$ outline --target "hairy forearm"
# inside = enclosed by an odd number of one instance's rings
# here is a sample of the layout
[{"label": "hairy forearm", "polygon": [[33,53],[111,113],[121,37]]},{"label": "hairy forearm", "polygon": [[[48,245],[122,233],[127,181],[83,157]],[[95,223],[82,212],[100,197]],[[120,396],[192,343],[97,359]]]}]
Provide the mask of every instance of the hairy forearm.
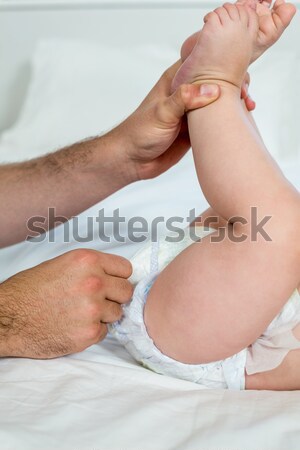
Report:
[{"label": "hairy forearm", "polygon": [[5,283],[0,284],[0,357],[11,356],[13,355],[12,347],[15,336],[17,341],[17,332],[18,324],[16,324],[17,318],[17,311],[20,305],[15,305],[14,301],[13,292],[9,292],[6,290]]},{"label": "hairy forearm", "polygon": [[0,246],[4,247],[25,239],[28,234],[28,220],[33,217],[44,218],[43,228],[47,229],[54,224],[49,223],[48,217],[49,208],[55,208],[55,216],[62,216],[66,220],[90,207],[133,181],[134,177],[126,163],[126,143],[124,137],[116,129],[103,136],[81,142],[56,152],[27,162],[0,166],[0,200],[1,208],[0,212],[1,228]]}]

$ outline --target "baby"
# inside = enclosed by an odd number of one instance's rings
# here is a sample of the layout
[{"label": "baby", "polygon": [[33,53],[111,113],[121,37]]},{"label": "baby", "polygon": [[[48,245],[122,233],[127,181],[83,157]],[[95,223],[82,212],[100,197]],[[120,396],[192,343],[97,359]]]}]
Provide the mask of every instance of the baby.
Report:
[{"label": "baby", "polygon": [[[221,86],[222,94],[219,100],[205,108],[188,112],[188,124],[195,164],[200,185],[211,207],[192,225],[200,240],[196,243],[190,236],[190,229],[185,230],[185,238],[178,244],[163,240],[144,249],[133,258],[134,273],[132,280],[136,285],[132,302],[124,308],[124,318],[111,326],[111,331],[136,359],[145,366],[159,373],[199,383],[206,388],[300,390],[300,294],[300,242],[299,237],[300,195],[286,179],[266,149],[252,118],[241,100],[241,86],[249,65],[278,39],[295,14],[295,8],[282,0],[278,0],[271,11],[267,2],[259,3],[253,0],[247,0],[234,5],[229,3],[207,15],[201,32],[189,38],[182,47],[182,65],[173,81],[173,90],[182,83],[215,83]],[[253,234],[251,215],[254,211],[259,220],[265,219],[264,234]],[[208,216],[218,218],[208,230],[203,226]],[[220,227],[224,232],[220,240]]]}]

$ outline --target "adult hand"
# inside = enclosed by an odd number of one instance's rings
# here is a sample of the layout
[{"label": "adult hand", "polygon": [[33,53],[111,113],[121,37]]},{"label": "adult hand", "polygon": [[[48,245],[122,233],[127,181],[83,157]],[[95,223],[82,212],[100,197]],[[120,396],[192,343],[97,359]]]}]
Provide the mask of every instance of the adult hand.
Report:
[{"label": "adult hand", "polygon": [[[199,37],[200,32],[198,31],[187,38],[183,44],[181,48],[181,60],[183,64],[187,58],[188,58],[196,44]],[[242,86],[241,98],[245,101],[245,104],[249,112],[253,111],[255,108],[255,103],[248,94],[248,91],[250,83],[250,76],[247,72],[244,82]],[[271,0],[267,0],[269,4],[270,2],[271,4]],[[248,0],[244,0],[242,1],[246,1]],[[206,20],[205,18],[204,21]]]},{"label": "adult hand", "polygon": [[[219,85],[206,85],[200,86],[189,84],[182,85],[171,95],[171,87],[172,81],[181,63],[179,60],[165,72],[136,111],[126,120],[116,128],[113,132],[125,146],[127,165],[126,169],[132,181],[156,177],[166,171],[178,162],[190,148],[190,142],[185,112],[204,107],[212,103],[218,99],[221,93]],[[255,105],[246,92],[248,75],[243,86],[243,97],[249,110],[253,109]]]},{"label": "adult hand", "polygon": [[120,319],[122,315],[122,309],[121,304],[129,301],[132,295],[132,287],[127,279],[131,274],[131,264],[123,258],[94,251],[81,249],[69,252],[33,268],[17,274],[0,285],[0,356],[26,357],[33,358],[52,358],[81,351],[103,339],[107,332],[107,324]]},{"label": "adult hand", "polygon": [[208,86],[182,85],[171,95],[171,85],[173,78],[182,62],[178,61],[165,72],[136,111],[112,132],[119,132],[120,136],[127,137],[127,144],[125,148],[127,153],[128,169],[131,173],[132,180],[148,179],[160,175],[178,162],[190,148],[190,143],[185,112],[207,106],[219,98],[221,90],[217,85]]},{"label": "adult hand", "polygon": [[255,102],[254,102],[249,94],[250,78],[250,77],[249,73],[247,73],[244,81],[242,86],[241,97],[245,102],[246,107],[248,110],[250,112],[254,110],[256,106]]}]

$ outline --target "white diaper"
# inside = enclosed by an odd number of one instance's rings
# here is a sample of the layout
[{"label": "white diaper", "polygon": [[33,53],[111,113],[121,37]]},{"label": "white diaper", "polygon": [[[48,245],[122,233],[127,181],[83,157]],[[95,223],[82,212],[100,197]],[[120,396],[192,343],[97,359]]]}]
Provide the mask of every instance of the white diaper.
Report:
[{"label": "white diaper", "polygon": [[[300,297],[297,289],[279,314],[272,322],[262,336],[249,347],[226,359],[206,364],[193,365],[181,363],[161,353],[148,334],[144,323],[143,314],[148,293],[158,274],[183,250],[195,241],[195,237],[190,235],[190,230],[187,228],[183,239],[178,242],[169,242],[164,238],[160,239],[158,243],[149,243],[132,258],[133,272],[131,282],[136,286],[131,304],[124,306],[124,314],[121,320],[110,326],[110,331],[125,347],[134,358],[146,367],[158,373],[198,383],[208,388],[241,390],[245,388],[245,370],[250,374],[270,370],[278,366],[291,349],[300,348],[300,343],[294,336],[291,330],[300,322]],[[216,230],[198,227],[194,230],[198,237],[203,238]],[[175,239],[176,233],[168,235],[170,239]]]}]

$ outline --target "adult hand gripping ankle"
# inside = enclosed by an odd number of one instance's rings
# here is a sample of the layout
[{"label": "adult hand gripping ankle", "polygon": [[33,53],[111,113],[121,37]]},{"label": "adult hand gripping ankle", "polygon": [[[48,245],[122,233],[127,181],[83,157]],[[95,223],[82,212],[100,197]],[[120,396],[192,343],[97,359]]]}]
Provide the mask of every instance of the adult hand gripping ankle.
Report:
[{"label": "adult hand gripping ankle", "polygon": [[[182,84],[172,94],[171,89],[172,82],[175,75],[182,63],[181,59],[166,71],[135,112],[114,131],[124,135],[125,130],[130,131],[130,145],[127,153],[130,161],[129,165],[133,180],[153,178],[168,170],[182,158],[191,147],[186,120],[186,112],[207,106],[216,101],[221,93],[220,87],[215,84],[200,87],[192,84]],[[249,111],[255,109],[255,104],[248,94],[250,79],[248,73],[242,89],[242,96]]]}]

